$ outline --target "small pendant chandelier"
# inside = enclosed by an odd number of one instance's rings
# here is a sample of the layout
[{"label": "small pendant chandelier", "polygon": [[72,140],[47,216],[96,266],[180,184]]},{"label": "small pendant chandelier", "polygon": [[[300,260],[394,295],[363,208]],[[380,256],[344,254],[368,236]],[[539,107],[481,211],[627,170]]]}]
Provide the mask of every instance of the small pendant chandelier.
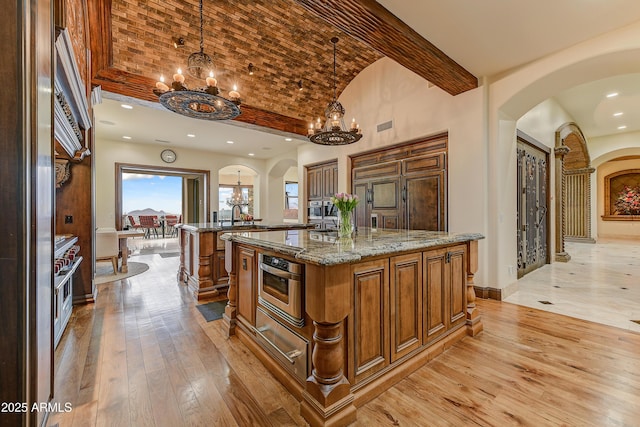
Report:
[{"label": "small pendant chandelier", "polygon": [[323,145],[345,145],[357,142],[362,137],[361,130],[356,122],[354,118],[349,129],[345,126],[344,119],[345,109],[337,99],[336,92],[336,44],[339,40],[336,36],[331,39],[333,45],[334,60],[333,67],[333,100],[328,105],[325,111],[326,120],[323,127],[319,117],[315,125],[311,124],[308,130],[308,137],[312,143]]},{"label": "small pendant chandelier", "polygon": [[213,61],[209,55],[204,52],[203,27],[203,0],[200,0],[200,51],[192,53],[188,58],[187,70],[190,75],[196,78],[202,79],[206,77],[206,87],[190,90],[184,82],[185,78],[180,67],[174,75],[171,87],[165,85],[163,75],[153,91],[159,98],[160,103],[166,108],[176,113],[193,118],[209,120],[228,120],[236,118],[241,113],[239,107],[241,103],[240,96],[235,85],[233,90],[228,93],[228,99],[221,96],[213,72]]}]

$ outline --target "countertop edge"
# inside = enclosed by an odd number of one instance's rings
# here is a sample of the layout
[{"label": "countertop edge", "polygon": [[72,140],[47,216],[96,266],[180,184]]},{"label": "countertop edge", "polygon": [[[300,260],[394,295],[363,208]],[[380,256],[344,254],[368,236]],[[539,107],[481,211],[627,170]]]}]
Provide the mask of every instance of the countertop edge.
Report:
[{"label": "countertop edge", "polygon": [[243,236],[243,233],[238,232],[234,233],[226,233],[221,236],[222,240],[235,242],[249,245],[294,257],[298,260],[313,264],[326,266],[359,262],[363,259],[410,251],[417,251],[433,247],[484,239],[484,235],[477,233],[452,233],[451,235],[409,242],[400,242],[379,247],[365,248],[360,248],[356,251],[352,246],[350,239],[335,242],[336,248],[335,252],[321,255],[314,254],[302,247],[285,245],[269,241],[265,241],[247,236]]}]

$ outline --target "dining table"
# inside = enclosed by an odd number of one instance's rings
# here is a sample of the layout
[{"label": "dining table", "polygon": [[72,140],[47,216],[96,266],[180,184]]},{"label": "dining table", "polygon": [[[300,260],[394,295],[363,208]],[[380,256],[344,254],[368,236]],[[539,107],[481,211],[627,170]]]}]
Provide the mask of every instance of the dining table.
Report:
[{"label": "dining table", "polygon": [[127,242],[128,238],[140,237],[144,237],[146,232],[134,229],[128,230],[119,230],[117,231],[119,242],[119,249],[122,257],[121,268],[121,273],[128,273],[128,261],[127,263],[129,252]]}]

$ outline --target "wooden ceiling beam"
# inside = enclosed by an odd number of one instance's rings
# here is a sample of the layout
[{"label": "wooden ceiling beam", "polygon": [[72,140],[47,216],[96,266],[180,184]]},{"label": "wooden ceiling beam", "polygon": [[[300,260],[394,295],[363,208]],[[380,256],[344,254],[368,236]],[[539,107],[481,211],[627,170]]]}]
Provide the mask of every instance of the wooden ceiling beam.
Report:
[{"label": "wooden ceiling beam", "polygon": [[456,95],[478,87],[477,78],[381,5],[376,0],[294,0],[299,4],[331,25],[343,31],[424,78],[452,95]]}]

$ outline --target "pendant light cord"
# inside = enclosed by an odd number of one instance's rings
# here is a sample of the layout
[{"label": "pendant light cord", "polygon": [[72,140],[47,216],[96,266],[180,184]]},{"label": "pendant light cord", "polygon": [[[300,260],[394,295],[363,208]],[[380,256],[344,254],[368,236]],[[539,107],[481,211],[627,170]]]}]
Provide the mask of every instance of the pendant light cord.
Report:
[{"label": "pendant light cord", "polygon": [[333,88],[334,96],[333,100],[336,101],[337,97],[336,96],[336,43],[340,40],[336,37],[335,37],[330,40],[333,44],[333,54],[334,58],[333,65]]},{"label": "pendant light cord", "polygon": [[200,52],[203,53],[204,51],[203,32],[203,0],[200,0],[200,5],[199,3],[200,11]]}]

